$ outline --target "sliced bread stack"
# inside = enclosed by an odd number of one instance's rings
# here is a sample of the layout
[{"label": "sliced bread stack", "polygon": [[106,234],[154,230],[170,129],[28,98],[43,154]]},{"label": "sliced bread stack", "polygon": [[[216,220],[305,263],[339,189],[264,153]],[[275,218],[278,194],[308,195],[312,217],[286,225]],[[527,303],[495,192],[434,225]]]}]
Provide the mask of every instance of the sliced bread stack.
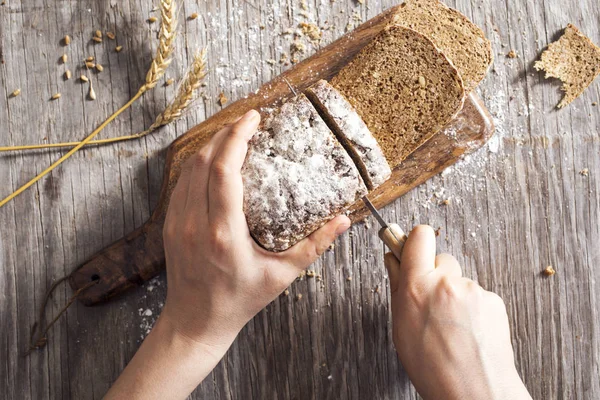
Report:
[{"label": "sliced bread stack", "polygon": [[393,168],[398,165],[410,154],[451,121],[462,108],[465,96],[465,92],[461,77],[456,69],[444,54],[425,36],[414,30],[397,25],[390,25],[369,44],[345,67],[332,79],[331,84],[342,93],[355,108],[382,147],[385,157]]}]

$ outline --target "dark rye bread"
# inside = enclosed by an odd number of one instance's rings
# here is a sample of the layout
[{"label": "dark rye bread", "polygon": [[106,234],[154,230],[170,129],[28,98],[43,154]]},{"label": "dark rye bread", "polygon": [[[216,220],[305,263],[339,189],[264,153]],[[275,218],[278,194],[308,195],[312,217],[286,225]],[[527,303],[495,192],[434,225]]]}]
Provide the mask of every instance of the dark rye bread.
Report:
[{"label": "dark rye bread", "polygon": [[360,51],[358,55],[331,80],[331,84],[353,105],[379,143],[392,170],[410,154],[451,121],[462,108],[465,93],[462,81],[456,69],[444,55],[427,37],[411,29],[396,25],[390,25]]},{"label": "dark rye bread", "polygon": [[474,24],[465,16],[456,10],[448,7],[438,0],[409,0],[401,5],[394,19],[395,23],[415,30],[425,35],[443,52],[459,71],[467,94],[475,89],[484,78],[493,60],[491,45],[480,28]]},{"label": "dark rye bread", "polygon": [[373,191],[391,177],[391,169],[378,143],[352,105],[344,98],[342,94],[338,91],[325,80],[321,80],[306,90],[306,95],[317,109],[324,120],[355,162],[368,189]]},{"label": "dark rye bread", "polygon": [[244,210],[250,232],[257,242],[267,250],[278,252],[286,250],[339,214],[368,192],[356,167],[348,154],[334,136],[305,95],[298,95],[268,116],[251,141],[242,173],[244,185]]},{"label": "dark rye bread", "polygon": [[565,93],[564,99],[558,104],[558,108],[562,108],[568,105],[583,93],[587,87],[591,84],[600,73],[600,48],[574,26],[570,23],[559,40],[549,45],[547,50],[542,53],[541,60],[537,61],[533,67],[537,70],[546,70],[546,78],[559,78],[563,83],[562,89]]}]

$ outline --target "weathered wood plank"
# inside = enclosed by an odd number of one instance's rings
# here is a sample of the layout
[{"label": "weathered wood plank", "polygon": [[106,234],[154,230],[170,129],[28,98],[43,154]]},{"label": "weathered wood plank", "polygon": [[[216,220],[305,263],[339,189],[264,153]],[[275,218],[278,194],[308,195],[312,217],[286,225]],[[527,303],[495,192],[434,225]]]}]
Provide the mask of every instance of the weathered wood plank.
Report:
[{"label": "weathered wood plank", "polygon": [[[558,87],[531,69],[532,60],[571,21],[600,44],[599,11],[595,0],[497,3],[490,0],[448,1],[483,27],[498,53],[494,69],[479,90],[496,120],[498,137],[489,150],[481,151],[400,199],[383,211],[385,217],[407,228],[421,222],[440,227],[439,250],[456,254],[468,275],[476,278],[484,287],[496,291],[507,301],[518,367],[535,399],[592,398],[600,397],[600,291],[596,280],[600,273],[600,156],[600,109],[590,104],[600,98],[598,82],[567,110],[553,110],[560,98]],[[266,63],[288,52],[292,37],[280,33],[306,19],[299,2],[290,0],[184,1],[180,19],[195,11],[201,15],[196,21],[182,21],[183,37],[177,42],[179,57],[168,74],[180,77],[194,50],[208,44],[210,72],[206,96],[182,121],[140,141],[82,151],[0,212],[0,398],[100,398],[134,353],[165,299],[164,275],[145,289],[93,310],[76,303],[53,329],[47,348],[26,359],[20,356],[45,288],[100,249],[142,224],[157,204],[164,163],[164,148],[175,138],[220,109],[215,100],[221,91],[232,101],[246,95],[288,67]],[[417,397],[395,356],[391,342],[387,284],[374,222],[353,228],[312,268],[324,278],[322,283],[306,278],[293,284],[289,295],[274,302],[246,327],[224,360],[191,397],[200,399],[247,398],[362,398],[407,399]],[[149,2],[9,0],[0,9],[0,144],[12,144],[79,139],[138,89],[156,45],[155,34],[157,27],[144,23],[154,5]],[[365,20],[394,4],[389,0],[367,2],[310,0],[305,14],[320,26],[328,25],[321,46],[339,37],[354,20],[355,11]],[[0,156],[0,193],[5,196],[59,156],[56,152]],[[108,129],[104,136],[128,134],[148,126],[173,92],[175,87],[158,87]],[[106,68],[102,75],[92,74],[99,100],[88,102],[84,85],[62,81],[63,68],[56,60],[67,50],[76,77],[75,61],[94,54]],[[93,46],[88,40],[93,29],[113,30],[124,52],[114,54],[112,41]],[[56,313],[71,293],[64,287],[54,295],[49,312]],[[559,273],[550,279],[539,275],[546,265],[554,265]],[[65,50],[58,42],[67,33],[73,37],[73,44]],[[510,61],[503,55],[514,48],[521,58]],[[57,103],[47,99],[58,90],[64,95]],[[20,98],[7,98],[16,87],[23,89]],[[578,173],[585,167],[591,172],[587,178]],[[452,198],[448,206],[438,205],[444,198]]]}]

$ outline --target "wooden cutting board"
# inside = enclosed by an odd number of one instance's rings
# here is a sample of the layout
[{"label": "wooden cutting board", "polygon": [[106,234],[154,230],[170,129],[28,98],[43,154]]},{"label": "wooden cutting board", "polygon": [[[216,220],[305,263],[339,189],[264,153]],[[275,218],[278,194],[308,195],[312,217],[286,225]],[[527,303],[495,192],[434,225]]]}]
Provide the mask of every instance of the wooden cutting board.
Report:
[{"label": "wooden cutting board", "polygon": [[[95,280],[99,282],[83,291],[78,297],[85,305],[92,305],[106,301],[129,289],[138,286],[158,274],[166,266],[162,238],[162,228],[171,193],[178,179],[182,163],[207,143],[212,136],[226,124],[232,122],[249,110],[277,106],[282,100],[291,96],[286,80],[301,91],[321,79],[330,79],[390,22],[396,6],[363,24],[353,31],[334,42],[265,85],[257,92],[232,104],[174,141],[168,149],[163,184],[158,205],[150,219],[140,228],[96,254],[70,275],[69,282],[74,291]],[[491,117],[480,99],[472,93],[467,99],[463,110],[447,128],[437,134],[393,171],[392,178],[369,196],[375,206],[379,208],[383,207],[459,160],[461,156],[480,148],[493,134],[494,129]],[[368,213],[361,201],[351,207],[353,222],[361,221]]]}]

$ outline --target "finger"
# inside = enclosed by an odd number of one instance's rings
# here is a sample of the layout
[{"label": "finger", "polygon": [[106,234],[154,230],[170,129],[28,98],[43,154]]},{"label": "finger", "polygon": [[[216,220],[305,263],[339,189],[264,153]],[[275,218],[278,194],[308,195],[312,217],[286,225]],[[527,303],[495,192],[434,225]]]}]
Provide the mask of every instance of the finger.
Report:
[{"label": "finger", "polygon": [[436,273],[447,276],[452,277],[462,277],[462,269],[457,259],[449,254],[444,253],[437,256],[435,260]]},{"label": "finger", "polygon": [[280,253],[284,264],[288,265],[293,269],[296,274],[305,269],[315,261],[325,252],[338,236],[345,232],[351,226],[351,221],[347,216],[343,215],[335,218],[287,251]]},{"label": "finger", "polygon": [[217,152],[225,138],[231,130],[231,125],[228,125],[215,134],[209,142],[189,160],[192,166],[189,176],[189,181],[186,205],[185,204],[186,215],[206,216],[208,213],[208,184],[210,167]]},{"label": "finger", "polygon": [[231,217],[237,215],[243,217],[243,184],[241,172],[248,148],[248,143],[256,131],[260,122],[260,115],[256,110],[251,110],[243,116],[241,120],[234,124],[224,139],[213,160],[210,169],[208,188],[209,192],[209,217],[211,221],[226,216]]},{"label": "finger", "polygon": [[169,201],[169,205],[166,218],[169,220],[178,219],[184,212],[187,200],[187,196],[189,189],[189,185],[190,177],[193,166],[193,160],[191,159],[186,160],[181,167],[180,174],[175,187],[172,192]]},{"label": "finger", "polygon": [[429,273],[435,269],[436,242],[434,230],[429,226],[421,225],[414,228],[409,235],[404,247],[400,264],[401,280],[408,282],[415,278]]},{"label": "finger", "polygon": [[384,261],[385,266],[388,272],[389,279],[391,292],[392,295],[397,291],[400,285],[400,263],[393,253],[389,252],[390,253],[385,254]]}]

